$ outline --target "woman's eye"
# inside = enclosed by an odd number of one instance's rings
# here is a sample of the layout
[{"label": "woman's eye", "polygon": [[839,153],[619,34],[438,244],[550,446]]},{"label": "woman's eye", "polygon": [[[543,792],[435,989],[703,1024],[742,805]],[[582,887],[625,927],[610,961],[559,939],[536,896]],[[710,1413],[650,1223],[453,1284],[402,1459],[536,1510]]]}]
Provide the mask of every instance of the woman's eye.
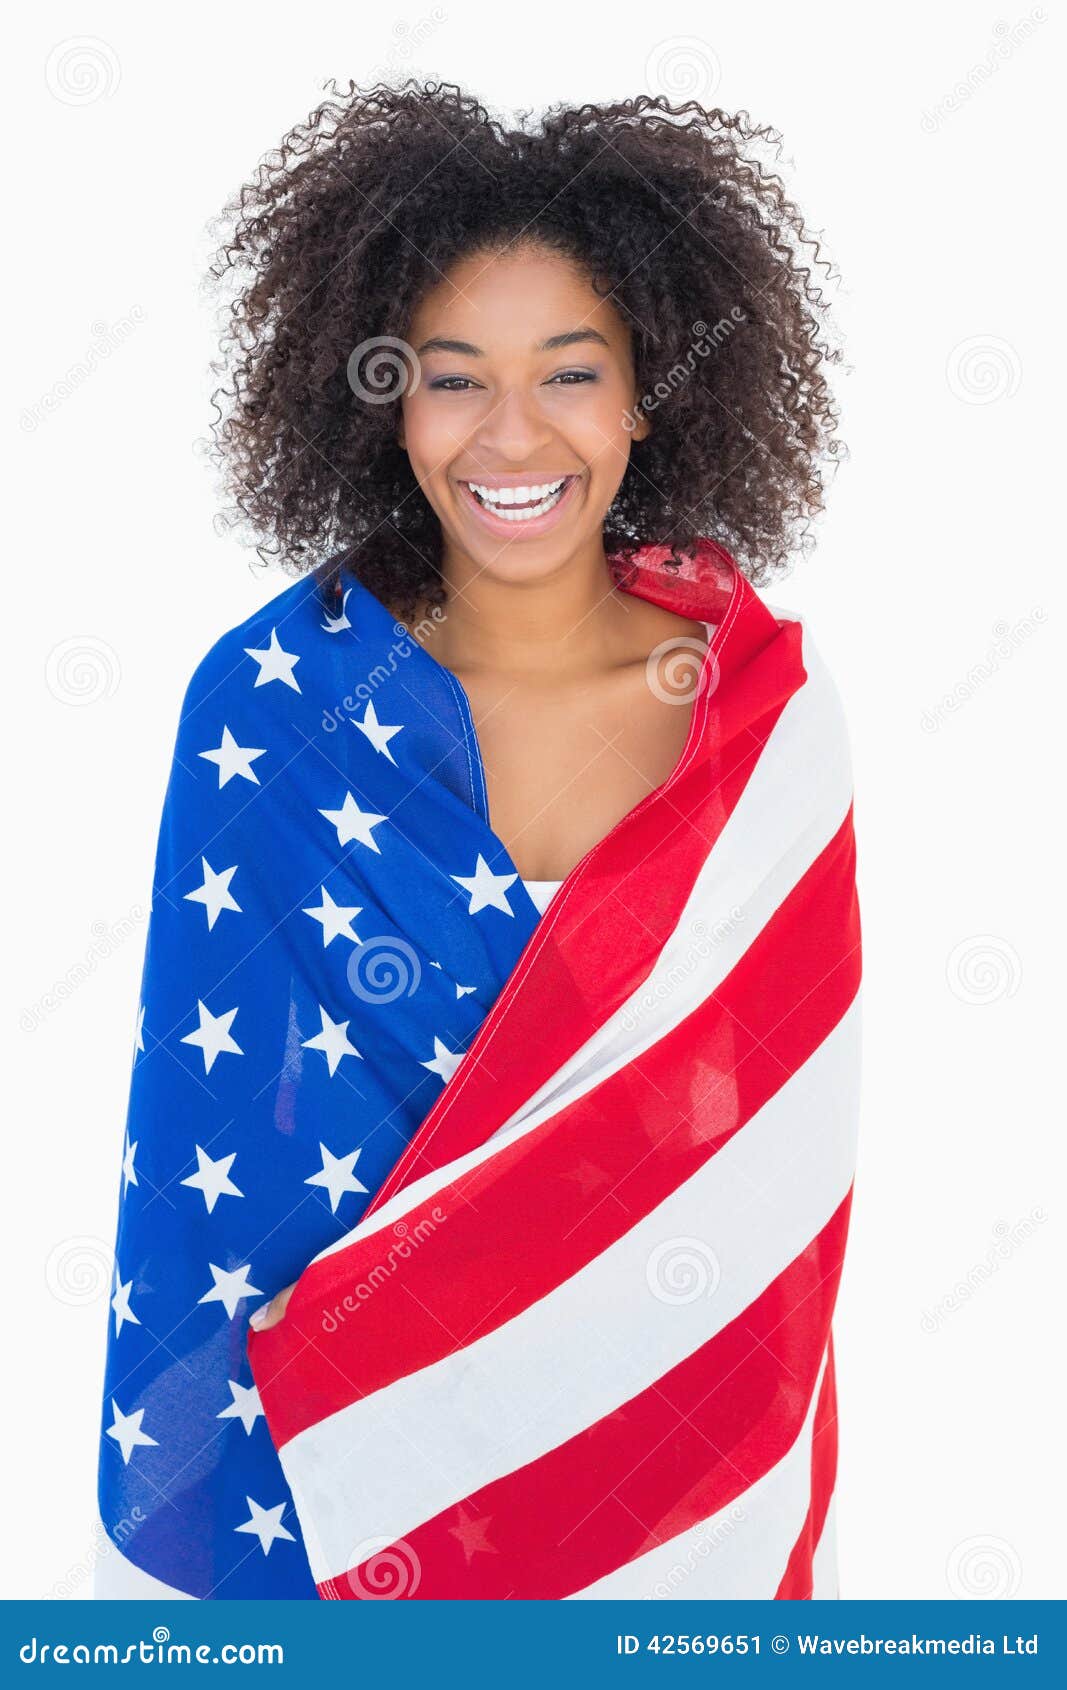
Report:
[{"label": "woman's eye", "polygon": [[[437,377],[426,383],[431,390],[458,393],[462,393],[474,390],[479,385],[471,378],[455,375]],[[558,373],[546,381],[545,385],[575,385],[594,382],[598,379],[595,372],[579,370],[571,370]]]}]

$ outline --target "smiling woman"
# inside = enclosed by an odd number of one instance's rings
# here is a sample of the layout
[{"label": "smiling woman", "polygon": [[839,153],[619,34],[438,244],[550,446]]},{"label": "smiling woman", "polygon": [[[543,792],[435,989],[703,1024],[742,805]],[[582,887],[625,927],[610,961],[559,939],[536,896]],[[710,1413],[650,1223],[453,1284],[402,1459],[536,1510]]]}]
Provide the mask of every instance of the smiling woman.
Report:
[{"label": "smiling woman", "polygon": [[[434,620],[430,595],[413,612],[420,640],[465,686],[479,734],[494,824],[529,877],[560,878],[638,799],[664,779],[677,760],[689,719],[670,687],[670,659],[684,639],[695,652],[707,641],[705,622],[612,591],[604,560],[604,520],[627,470],[632,440],[647,436],[647,420],[630,432],[624,424],[635,382],[630,333],[612,302],[597,294],[579,265],[534,241],[467,256],[418,302],[408,327],[422,377],[401,395],[396,437],[440,529],[450,612]],[[665,645],[657,687],[648,685],[649,653]]]},{"label": "smiling woman", "polygon": [[456,89],[411,86],[337,95],[288,136],[235,201],[215,274],[235,276],[216,441],[239,516],[299,578],[215,644],[193,673],[182,712],[160,835],[123,1165],[100,1465],[100,1509],[116,1552],[104,1561],[99,1593],[281,1598],[789,1597],[834,1594],[835,1385],[830,1327],[848,1224],[858,1083],[860,949],[848,742],[836,693],[803,620],[765,605],[755,586],[786,564],[800,524],[817,509],[835,421],[800,217],[754,154],[770,134],[719,112],[647,99],[560,111],[510,130]]},{"label": "smiling woman", "polygon": [[[608,550],[620,553],[651,540],[679,544],[708,533],[733,552],[757,584],[788,566],[803,522],[823,506],[821,458],[835,455],[836,410],[825,368],[841,355],[827,340],[818,248],[772,167],[781,145],[774,130],[740,115],[650,97],[557,109],[520,127],[497,121],[474,97],[446,84],[337,92],[284,138],[229,207],[214,275],[235,280],[224,342],[232,378],[219,398],[218,452],[233,496],[230,519],[252,528],[266,553],[298,568],[344,553],[378,597],[409,610],[417,596],[444,603],[442,526],[396,429],[396,411],[404,395],[496,412],[506,435],[520,399],[483,381],[484,360],[524,359],[523,404],[535,390],[550,417],[585,404],[598,360],[622,387],[606,433],[618,488],[603,517]],[[512,258],[534,249],[569,261],[586,283],[562,319],[531,312],[532,283],[488,322],[462,299],[490,253]],[[507,464],[493,454],[493,469],[558,473],[587,466],[541,454]],[[484,485],[490,467],[472,458],[466,467]]]},{"label": "smiling woman", "polygon": [[[635,395],[630,333],[615,306],[598,295],[579,266],[533,240],[467,255],[417,305],[408,328],[422,371],[421,384],[403,394],[398,440],[447,537],[454,536],[481,566],[493,569],[501,540],[520,542],[501,562],[511,580],[523,581],[541,572],[547,549],[558,550],[553,537],[565,526],[572,545],[601,539],[604,518],[626,471],[631,443],[649,433],[645,418],[629,433],[623,421]],[[579,325],[543,334],[561,322]]]}]

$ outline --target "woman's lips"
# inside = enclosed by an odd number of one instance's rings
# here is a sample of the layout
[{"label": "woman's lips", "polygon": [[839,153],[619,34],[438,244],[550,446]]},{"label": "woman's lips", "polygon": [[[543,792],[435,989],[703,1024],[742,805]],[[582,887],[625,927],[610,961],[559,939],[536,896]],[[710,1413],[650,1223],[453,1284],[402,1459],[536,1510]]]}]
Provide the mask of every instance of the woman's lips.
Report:
[{"label": "woman's lips", "polygon": [[[575,491],[582,479],[581,475],[576,474],[565,477],[565,486],[548,510],[538,516],[522,516],[518,514],[523,507],[513,505],[502,508],[517,513],[511,516],[499,514],[480,500],[466,480],[457,482],[463,501],[486,530],[496,536],[509,539],[520,539],[540,536],[557,524],[574,501]],[[541,477],[535,485],[543,485],[559,478]]]}]

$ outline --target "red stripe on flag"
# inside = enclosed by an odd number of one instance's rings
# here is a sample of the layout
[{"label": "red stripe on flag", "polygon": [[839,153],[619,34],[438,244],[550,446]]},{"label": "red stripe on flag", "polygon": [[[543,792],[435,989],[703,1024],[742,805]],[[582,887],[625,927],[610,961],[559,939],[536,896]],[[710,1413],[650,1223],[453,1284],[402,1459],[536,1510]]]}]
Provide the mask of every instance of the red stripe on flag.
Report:
[{"label": "red stripe on flag", "polygon": [[836,1477],[837,1461],[837,1406],[832,1337],[828,1341],[828,1359],[819,1397],[813,1431],[811,1501],[805,1522],[792,1551],[775,1599],[811,1599],[813,1592],[813,1566],[815,1553],[824,1528]]},{"label": "red stripe on flag", "polygon": [[[416,1599],[557,1599],[573,1595],[624,1564],[692,1529],[737,1499],[788,1453],[803,1425],[822,1363],[847,1234],[851,1191],[812,1243],[737,1318],[654,1385],[537,1460],[481,1489],[347,1573],[328,1581],[321,1593],[340,1600],[362,1600],[380,1593],[386,1567],[404,1567],[409,1573],[407,1588],[395,1594]],[[827,1427],[825,1383],[818,1404],[822,1426]]]}]

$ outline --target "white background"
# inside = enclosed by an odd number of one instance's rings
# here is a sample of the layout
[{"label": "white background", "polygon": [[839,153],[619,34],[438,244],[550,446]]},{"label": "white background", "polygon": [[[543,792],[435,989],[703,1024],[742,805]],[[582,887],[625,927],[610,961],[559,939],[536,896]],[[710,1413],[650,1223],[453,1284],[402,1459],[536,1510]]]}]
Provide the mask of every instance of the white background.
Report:
[{"label": "white background", "polygon": [[17,290],[6,314],[4,361],[14,416],[3,589],[7,729],[6,1027],[7,1355],[3,1594],[86,1596],[94,1547],[96,1443],[123,1122],[156,830],[181,696],[194,665],[220,633],[290,582],[212,528],[218,489],[194,446],[207,432],[214,316],[198,288],[211,246],[205,226],[262,155],[320,99],[323,80],[433,73],[462,83],[498,111],[675,89],[771,123],[784,134],[786,181],[844,278],[832,299],[849,366],[834,375],[851,456],[832,485],[815,552],[766,597],[803,612],[844,696],[852,730],[865,965],[865,1098],[850,1248],[836,1324],[840,1401],[839,1556],[844,1597],[1063,1596],[1063,1546],[1062,827],[1051,806],[1062,781],[1061,401],[1063,382],[1058,150],[1060,25],[1051,7],[899,4],[889,11],[790,3],[591,8],[544,0],[532,12],[481,3],[187,5],[176,11],[89,1],[25,12],[10,69],[5,221]]}]

